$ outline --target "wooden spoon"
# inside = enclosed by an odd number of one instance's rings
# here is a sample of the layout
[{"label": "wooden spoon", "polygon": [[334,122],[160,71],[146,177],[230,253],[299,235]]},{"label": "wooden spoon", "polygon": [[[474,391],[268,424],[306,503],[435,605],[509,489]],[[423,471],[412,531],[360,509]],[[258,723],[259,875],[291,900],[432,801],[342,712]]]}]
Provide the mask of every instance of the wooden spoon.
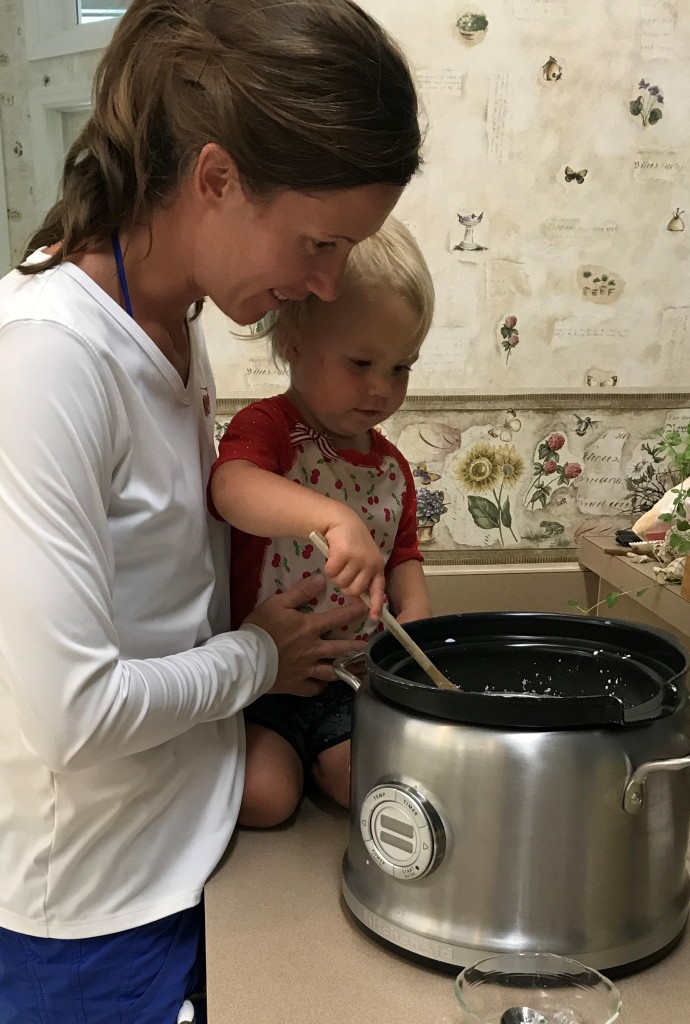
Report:
[{"label": "wooden spoon", "polygon": [[[387,609],[384,604],[381,616],[383,624],[407,651],[437,688],[454,691],[458,689],[433,663],[402,626]],[[329,547],[326,539],[320,532],[315,531],[310,534],[310,539],[316,548],[328,559],[329,553]],[[360,597],[366,605],[370,607],[369,595],[364,593]]]}]

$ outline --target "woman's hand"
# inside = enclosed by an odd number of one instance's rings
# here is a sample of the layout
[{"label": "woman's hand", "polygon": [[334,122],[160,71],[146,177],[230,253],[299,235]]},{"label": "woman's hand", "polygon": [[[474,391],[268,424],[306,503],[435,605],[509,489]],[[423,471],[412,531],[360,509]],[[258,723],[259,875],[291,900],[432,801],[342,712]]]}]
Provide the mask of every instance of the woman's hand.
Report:
[{"label": "woman's hand", "polygon": [[318,595],[325,585],[325,578],[320,574],[315,574],[301,580],[286,592],[268,599],[255,607],[245,620],[266,630],[272,637],[278,649],[279,659],[278,675],[269,693],[287,693],[311,697],[321,692],[327,682],[335,678],[332,666],[333,659],[364,648],[365,642],[351,639],[335,640],[322,639],[323,634],[346,625],[362,617],[363,605],[357,600],[342,606],[334,606],[332,611],[308,613],[298,610]]},{"label": "woman's hand", "polygon": [[385,562],[383,555],[363,521],[355,514],[348,510],[348,515],[326,527],[324,534],[329,546],[329,555],[324,569],[330,578],[347,596],[360,597],[363,592],[369,591],[371,618],[376,622],[380,617],[384,602],[385,580],[384,572]]}]

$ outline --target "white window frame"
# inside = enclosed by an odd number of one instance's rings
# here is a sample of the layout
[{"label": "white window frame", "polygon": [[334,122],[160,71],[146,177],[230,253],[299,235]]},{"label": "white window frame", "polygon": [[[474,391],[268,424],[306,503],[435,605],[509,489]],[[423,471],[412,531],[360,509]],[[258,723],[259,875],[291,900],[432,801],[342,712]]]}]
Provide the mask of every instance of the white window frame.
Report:
[{"label": "white window frame", "polygon": [[35,174],[34,187],[36,213],[39,220],[55,202],[64,162],[65,153],[62,118],[64,113],[72,113],[91,108],[91,80],[86,80],[68,84],[36,88],[29,91],[29,105]]},{"label": "white window frame", "polygon": [[[27,59],[31,61],[51,57],[103,48],[108,44],[118,20],[114,18],[98,22],[83,24],[76,24],[76,0],[24,0],[25,35]],[[74,16],[75,22],[68,28],[64,27]]]},{"label": "white window frame", "polygon": [[11,268],[11,254],[9,232],[9,222],[7,214],[7,198],[3,157],[2,138],[0,132],[0,277],[4,276]]}]

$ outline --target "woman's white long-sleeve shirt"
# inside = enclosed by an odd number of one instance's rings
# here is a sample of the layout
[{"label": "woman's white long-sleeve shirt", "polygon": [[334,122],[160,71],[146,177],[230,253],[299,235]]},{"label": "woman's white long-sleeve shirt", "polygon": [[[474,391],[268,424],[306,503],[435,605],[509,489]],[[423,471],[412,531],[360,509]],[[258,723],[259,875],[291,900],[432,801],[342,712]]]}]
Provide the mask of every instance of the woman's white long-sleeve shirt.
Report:
[{"label": "woman's white long-sleeve shirt", "polygon": [[278,655],[270,637],[257,627],[213,635],[228,625],[224,528],[206,514],[205,489],[213,453],[214,390],[201,330],[190,324],[191,366],[187,385],[139,326],[79,269],[67,264],[29,278],[13,272],[0,281],[0,926],[31,935],[70,938],[106,934],[149,922],[194,905],[228,842],[236,820],[243,781],[244,732],[238,711],[273,684]]}]

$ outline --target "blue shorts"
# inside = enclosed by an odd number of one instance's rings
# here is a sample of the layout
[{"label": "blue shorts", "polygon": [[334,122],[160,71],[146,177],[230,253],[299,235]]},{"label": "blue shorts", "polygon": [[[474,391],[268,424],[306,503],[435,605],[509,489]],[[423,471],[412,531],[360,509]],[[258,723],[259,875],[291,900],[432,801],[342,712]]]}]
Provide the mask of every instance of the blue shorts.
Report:
[{"label": "blue shorts", "polygon": [[198,906],[149,924],[105,936],[67,940],[31,937],[0,928],[0,1023],[5,1024],[174,1024],[185,997],[196,991],[203,982],[203,962],[200,954],[203,932],[203,907]]}]

